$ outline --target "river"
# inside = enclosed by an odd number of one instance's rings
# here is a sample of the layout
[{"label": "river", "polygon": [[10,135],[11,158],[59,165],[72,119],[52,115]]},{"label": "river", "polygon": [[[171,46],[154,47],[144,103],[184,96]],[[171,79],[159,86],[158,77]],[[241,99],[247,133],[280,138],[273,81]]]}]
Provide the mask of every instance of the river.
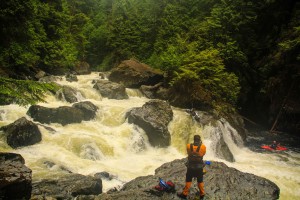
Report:
[{"label": "river", "polygon": [[[167,148],[155,148],[150,145],[146,135],[143,130],[125,120],[125,113],[133,107],[140,107],[149,100],[142,95],[138,90],[126,89],[130,99],[124,100],[115,100],[104,98],[93,88],[93,81],[100,78],[98,73],[78,76],[78,82],[67,82],[64,78],[56,82],[62,85],[67,85],[75,88],[80,92],[77,96],[79,101],[87,100],[100,107],[94,120],[63,126],[59,124],[46,125],[56,131],[52,131],[42,126],[38,126],[42,134],[42,141],[34,145],[17,149],[13,149],[6,144],[4,135],[0,133],[0,152],[13,152],[21,154],[24,158],[28,167],[32,170],[33,181],[45,178],[59,178],[66,170],[85,175],[92,175],[96,173],[105,171],[113,175],[111,180],[103,179],[103,192],[113,188],[119,188],[125,183],[139,176],[154,174],[154,170],[164,163],[186,156],[185,151],[186,142],[191,142],[194,134],[200,134],[207,148],[206,160],[221,161],[231,167],[269,179],[280,187],[280,200],[300,200],[300,154],[297,148],[282,152],[262,151],[259,147],[262,143],[267,142],[265,135],[258,132],[249,137],[246,143],[240,142],[236,143],[238,135],[231,133],[236,131],[226,122],[219,123],[219,127],[207,126],[203,127],[192,119],[188,113],[181,109],[173,107],[174,117],[168,127],[171,134],[171,145]],[[218,158],[215,154],[212,137],[210,135],[216,128],[220,129],[228,146],[234,155],[236,161],[232,163]],[[30,119],[26,114],[28,107],[21,107],[14,104],[0,107],[0,126],[7,125],[24,116]],[[60,101],[54,96],[49,94],[46,99],[47,103],[38,103],[46,107],[71,106],[68,102]]]}]

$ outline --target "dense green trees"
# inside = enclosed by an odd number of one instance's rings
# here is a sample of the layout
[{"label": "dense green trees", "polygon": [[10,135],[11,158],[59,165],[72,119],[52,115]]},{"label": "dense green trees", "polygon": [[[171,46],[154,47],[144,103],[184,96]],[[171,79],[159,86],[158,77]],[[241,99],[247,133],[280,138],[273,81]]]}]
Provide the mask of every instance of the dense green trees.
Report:
[{"label": "dense green trees", "polygon": [[[76,2],[72,1],[62,0],[41,1],[35,0],[24,1],[18,0],[11,0],[1,3],[0,16],[1,25],[0,52],[0,63],[2,67],[11,68],[31,68],[29,67],[41,68],[47,71],[55,72],[56,71],[64,71],[64,68],[72,67],[77,60],[83,60],[86,52],[85,47],[87,42],[87,38],[83,33],[82,27],[86,24],[89,19],[86,14],[76,8]],[[85,4],[82,10],[87,9]]]},{"label": "dense green trees", "polygon": [[42,45],[40,41],[43,40],[46,36],[41,24],[38,20],[35,19],[39,9],[34,0],[24,1],[16,1],[6,1],[1,3],[0,18],[1,29],[0,48],[0,60],[1,66],[8,67],[13,67],[25,65],[28,66],[33,66],[37,64],[41,57],[37,54],[38,50]]},{"label": "dense green trees", "polygon": [[[239,105],[245,113],[249,112],[258,104],[268,105],[269,91],[272,80],[284,81],[289,79],[299,60],[299,9],[299,3],[293,0],[259,0],[255,1],[245,0],[120,0],[116,1],[108,0],[31,0],[25,1],[15,0],[1,2],[0,9],[1,34],[0,43],[0,68],[20,70],[32,68],[39,69],[53,73],[62,73],[73,66],[78,61],[86,61],[96,70],[108,70],[123,59],[134,58],[166,72],[172,86],[185,86],[185,80],[199,86],[200,90],[193,90],[189,95],[199,96],[203,95],[208,98],[202,99],[217,109],[221,105]],[[298,79],[299,75],[294,73],[292,80]],[[285,78],[278,76],[282,73],[286,74]],[[248,103],[253,103],[251,108]]]}]

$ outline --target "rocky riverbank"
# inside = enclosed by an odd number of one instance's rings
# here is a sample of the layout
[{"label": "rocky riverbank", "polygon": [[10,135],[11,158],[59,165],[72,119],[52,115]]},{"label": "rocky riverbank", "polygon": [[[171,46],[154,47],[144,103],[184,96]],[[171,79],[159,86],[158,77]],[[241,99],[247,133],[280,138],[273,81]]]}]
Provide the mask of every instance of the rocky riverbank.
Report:
[{"label": "rocky riverbank", "polygon": [[[184,186],[186,168],[184,164],[187,159],[179,159],[164,164],[155,170],[155,174],[139,177],[127,183],[119,190],[114,189],[102,194],[102,179],[107,177],[96,174],[93,176],[86,176],[66,171],[65,176],[58,179],[51,179],[37,181],[32,184],[31,175],[31,170],[25,166],[25,162],[21,155],[9,153],[0,153],[0,172],[1,176],[0,181],[0,199],[81,199],[90,200],[94,199],[103,200],[115,199],[122,200],[132,200],[136,199],[143,200],[168,199],[178,199],[176,192],[172,193],[161,192],[154,189],[158,182],[159,176],[167,181],[170,180],[175,184],[177,191],[181,191]],[[205,189],[206,193],[206,199],[256,199],[273,200],[279,198],[280,190],[278,186],[272,182],[264,178],[251,174],[241,172],[233,168],[228,167],[224,163],[212,161],[211,165],[207,167],[207,172],[204,176]],[[194,199],[198,192],[194,182],[189,199]]]}]

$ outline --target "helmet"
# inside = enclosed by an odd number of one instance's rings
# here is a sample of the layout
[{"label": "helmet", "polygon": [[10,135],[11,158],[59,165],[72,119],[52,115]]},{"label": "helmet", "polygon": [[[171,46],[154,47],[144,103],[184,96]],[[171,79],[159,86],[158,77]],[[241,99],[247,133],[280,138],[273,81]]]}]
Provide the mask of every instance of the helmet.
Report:
[{"label": "helmet", "polygon": [[201,141],[201,139],[200,135],[194,135],[194,141]]}]

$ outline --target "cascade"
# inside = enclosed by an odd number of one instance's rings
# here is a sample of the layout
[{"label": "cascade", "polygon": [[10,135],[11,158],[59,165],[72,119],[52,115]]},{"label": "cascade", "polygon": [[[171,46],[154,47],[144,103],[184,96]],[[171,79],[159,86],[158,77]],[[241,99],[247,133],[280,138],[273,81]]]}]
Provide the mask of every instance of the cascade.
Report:
[{"label": "cascade", "polygon": [[[270,179],[281,188],[281,195],[283,199],[296,199],[300,197],[299,185],[300,181],[300,157],[298,152],[284,152],[276,154],[261,152],[254,152],[245,147],[241,138],[235,129],[224,119],[219,120],[213,125],[202,126],[194,120],[182,109],[172,107],[174,116],[168,127],[171,137],[171,145],[166,148],[154,148],[149,144],[147,136],[143,130],[137,126],[127,123],[125,116],[126,112],[134,107],[140,107],[149,100],[142,95],[139,90],[131,89],[125,89],[130,99],[118,100],[103,98],[93,87],[93,81],[100,78],[97,72],[92,74],[78,76],[78,82],[68,82],[63,78],[58,80],[57,83],[78,89],[77,97],[81,101],[90,101],[99,108],[95,119],[76,124],[61,125],[53,123],[46,126],[55,131],[51,131],[43,126],[39,126],[42,136],[42,141],[34,145],[17,149],[13,149],[7,145],[4,136],[0,133],[0,151],[20,153],[24,158],[28,167],[33,171],[33,180],[57,177],[68,171],[85,175],[92,175],[99,172],[107,172],[114,177],[110,180],[103,179],[103,192],[115,187],[119,188],[125,183],[139,176],[154,174],[154,170],[164,163],[186,156],[186,143],[191,142],[194,134],[200,134],[207,147],[207,153],[204,160],[221,161],[234,168]],[[24,116],[28,119],[33,120],[26,113],[28,108],[12,104],[5,106],[0,106],[0,126],[7,125]],[[228,162],[217,154],[218,140],[223,137],[224,142],[234,157],[235,162]],[[53,95],[48,94],[45,103],[38,103],[42,106],[51,107],[68,106],[73,105],[65,101],[59,100]]]}]

